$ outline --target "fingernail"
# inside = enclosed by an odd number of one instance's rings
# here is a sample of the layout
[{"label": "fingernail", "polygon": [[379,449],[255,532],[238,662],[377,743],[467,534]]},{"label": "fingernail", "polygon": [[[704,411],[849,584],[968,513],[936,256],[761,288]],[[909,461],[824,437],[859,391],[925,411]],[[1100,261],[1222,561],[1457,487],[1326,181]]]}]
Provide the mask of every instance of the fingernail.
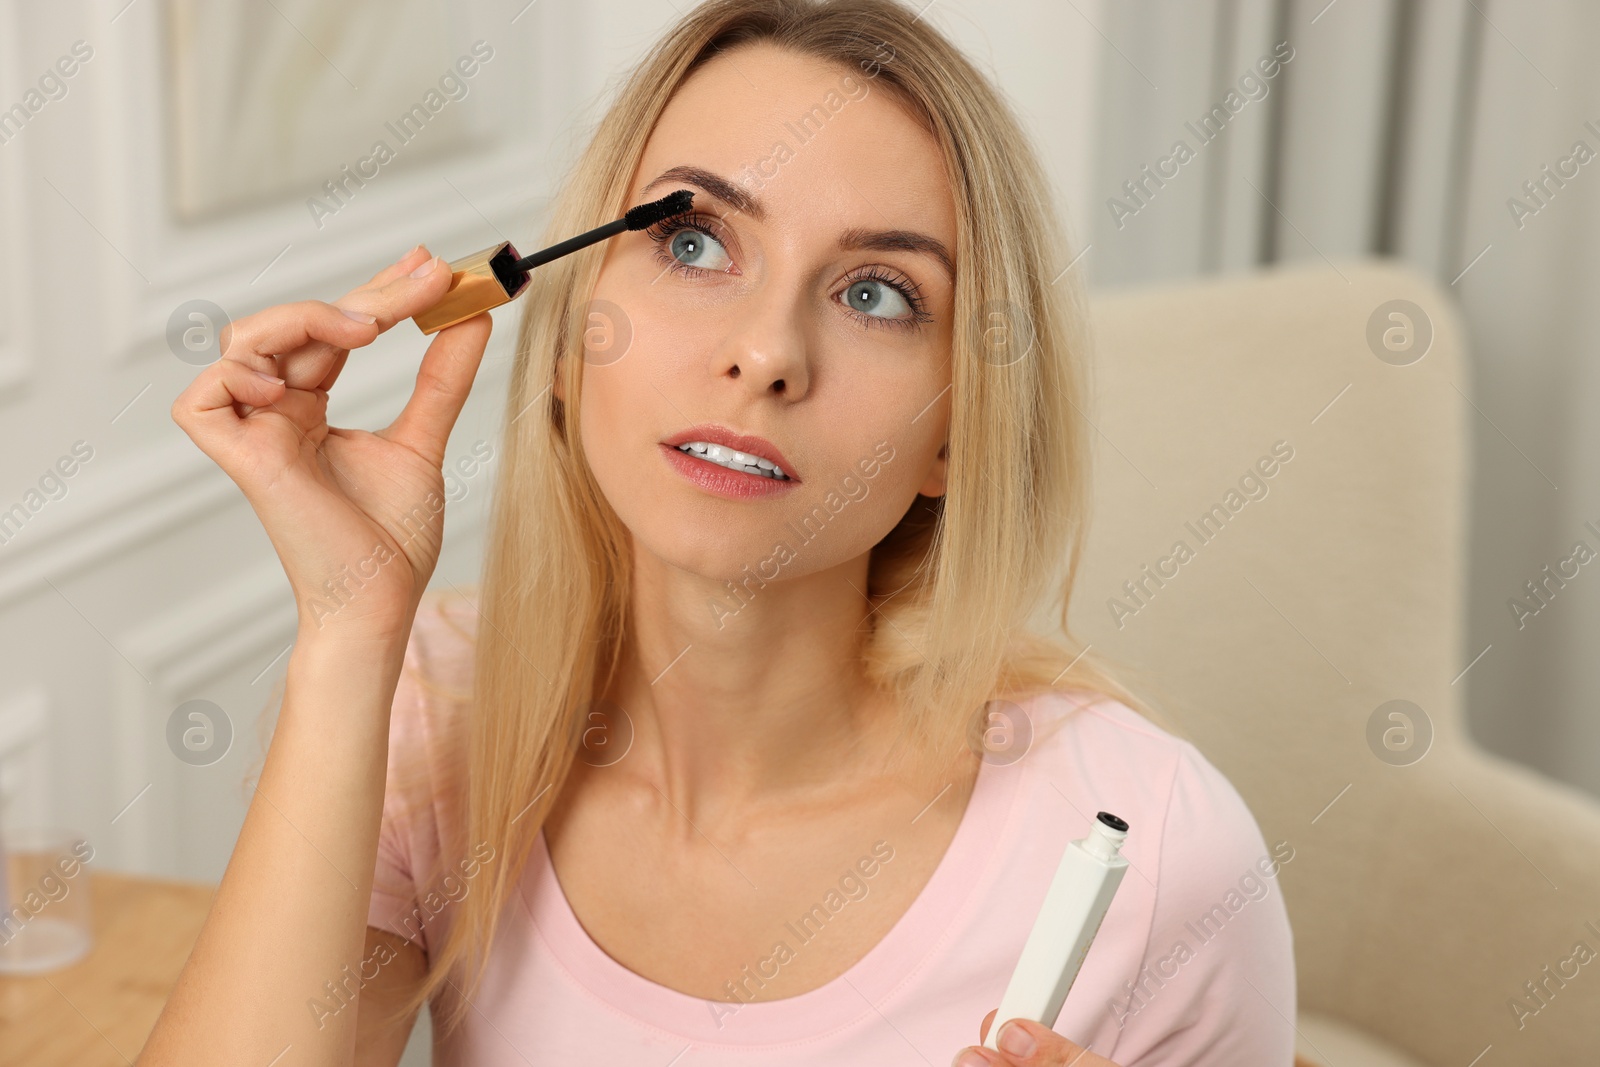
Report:
[{"label": "fingernail", "polygon": [[367,324],[375,323],[376,320],[375,316],[340,307],[340,310],[348,317],[362,323]]},{"label": "fingernail", "polygon": [[394,261],[397,263],[411,256],[418,250],[422,248],[422,244],[418,243]]},{"label": "fingernail", "polygon": [[436,268],[439,262],[439,258],[435,256],[429,259],[410,273],[410,277],[414,279],[419,279],[428,275]]},{"label": "fingernail", "polygon": [[267,381],[277,384],[284,384],[284,380],[278,377],[272,376],[258,370],[253,372],[259,377]]},{"label": "fingernail", "polygon": [[1000,1049],[1010,1055],[1024,1058],[1032,1054],[1036,1046],[1036,1041],[1026,1030],[1013,1022],[1008,1022],[1000,1031],[997,1042]]},{"label": "fingernail", "polygon": [[967,1049],[958,1053],[952,1063],[952,1067],[989,1067],[989,1061],[972,1049]]}]

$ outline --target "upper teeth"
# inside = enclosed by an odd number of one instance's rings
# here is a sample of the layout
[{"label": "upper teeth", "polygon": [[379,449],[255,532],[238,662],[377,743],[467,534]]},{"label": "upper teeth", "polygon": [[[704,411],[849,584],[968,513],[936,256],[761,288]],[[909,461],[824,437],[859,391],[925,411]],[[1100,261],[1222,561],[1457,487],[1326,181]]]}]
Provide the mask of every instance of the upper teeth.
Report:
[{"label": "upper teeth", "polygon": [[675,446],[681,451],[692,454],[727,468],[745,471],[777,480],[788,480],[788,476],[775,464],[763,458],[743,453],[714,443],[695,441]]}]

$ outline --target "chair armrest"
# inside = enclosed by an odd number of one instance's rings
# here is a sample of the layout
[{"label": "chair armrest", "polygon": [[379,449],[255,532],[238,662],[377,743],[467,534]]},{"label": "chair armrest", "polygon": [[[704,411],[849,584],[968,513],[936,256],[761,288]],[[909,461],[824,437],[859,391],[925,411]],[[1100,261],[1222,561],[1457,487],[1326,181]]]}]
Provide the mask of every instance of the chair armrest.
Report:
[{"label": "chair armrest", "polygon": [[[1336,818],[1337,807],[1321,817],[1286,896],[1324,897],[1292,911],[1324,921],[1295,927],[1297,944],[1317,946],[1302,958],[1324,961],[1324,967],[1300,974],[1300,1008],[1339,1018],[1427,1064],[1470,1063],[1491,1045],[1525,1066],[1583,1063],[1600,1044],[1600,980],[1578,969],[1577,942],[1600,951],[1600,804],[1586,794],[1471,746],[1440,737],[1439,749],[1411,767],[1358,780],[1342,802],[1356,801]],[[1541,994],[1537,999],[1524,986],[1531,981]]]}]

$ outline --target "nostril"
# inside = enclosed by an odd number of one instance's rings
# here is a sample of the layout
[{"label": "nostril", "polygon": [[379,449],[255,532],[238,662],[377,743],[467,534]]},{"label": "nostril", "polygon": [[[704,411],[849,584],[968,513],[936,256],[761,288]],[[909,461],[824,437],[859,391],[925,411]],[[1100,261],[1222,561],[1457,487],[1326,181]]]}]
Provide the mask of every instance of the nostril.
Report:
[{"label": "nostril", "polygon": [[784,390],[785,386],[784,380],[780,379],[774,383],[774,391],[780,393]]}]

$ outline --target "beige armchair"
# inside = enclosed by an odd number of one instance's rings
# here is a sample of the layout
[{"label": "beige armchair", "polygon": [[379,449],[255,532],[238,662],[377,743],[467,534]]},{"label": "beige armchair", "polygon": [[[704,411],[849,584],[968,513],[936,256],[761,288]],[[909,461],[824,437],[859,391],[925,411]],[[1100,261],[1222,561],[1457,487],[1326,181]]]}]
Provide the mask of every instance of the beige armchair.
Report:
[{"label": "beige armchair", "polygon": [[[1093,528],[1073,606],[1073,626],[1101,651],[1134,669],[1124,677],[1231,778],[1256,815],[1268,844],[1287,839],[1296,852],[1278,876],[1296,936],[1300,1056],[1325,1067],[1563,1067],[1600,1063],[1600,957],[1600,888],[1600,803],[1477,747],[1464,729],[1461,703],[1480,649],[1466,647],[1463,616],[1471,424],[1480,421],[1453,295],[1393,261],[1313,263],[1284,270],[1148,289],[1099,291],[1094,298],[1096,491]],[[1431,323],[1432,338],[1420,360],[1421,319],[1408,351],[1390,352],[1381,339],[1405,349],[1405,321],[1382,317],[1369,343],[1373,313],[1391,300],[1410,300]],[[1423,755],[1423,717],[1410,737],[1381,704],[1412,701],[1432,730]],[[1193,555],[1150,579],[1181,538]],[[1276,445],[1293,458],[1256,466]]]}]

